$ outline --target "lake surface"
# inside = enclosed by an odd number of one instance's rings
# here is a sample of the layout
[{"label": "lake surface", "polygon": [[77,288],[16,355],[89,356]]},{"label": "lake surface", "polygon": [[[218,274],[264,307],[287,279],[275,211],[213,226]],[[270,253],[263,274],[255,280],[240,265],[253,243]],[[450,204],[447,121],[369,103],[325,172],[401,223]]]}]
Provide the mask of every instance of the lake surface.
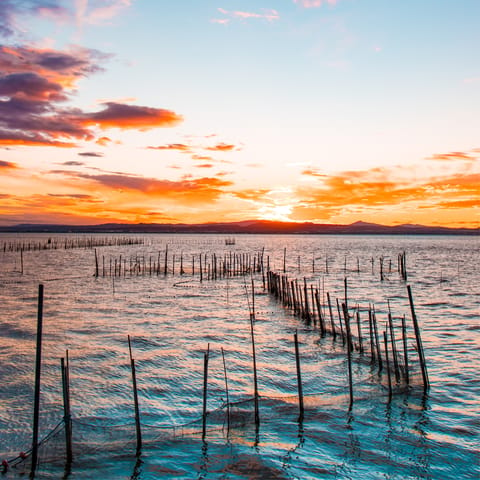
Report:
[{"label": "lake surface", "polygon": [[[0,239],[0,458],[11,460],[31,448],[38,287],[44,285],[43,357],[40,414],[40,438],[49,434],[63,419],[63,407],[60,360],[69,350],[74,459],[68,478],[75,479],[300,479],[461,479],[479,479],[480,407],[479,355],[480,337],[480,242],[478,237],[430,236],[353,236],[237,235],[234,245],[226,245],[223,235],[29,235],[1,234]],[[285,274],[318,289],[324,315],[329,318],[325,292],[330,294],[336,316],[336,299],[344,303],[344,283],[347,278],[349,312],[355,320],[357,304],[364,334],[365,352],[352,351],[353,405],[349,411],[347,352],[341,338],[321,337],[318,324],[309,324],[269,294],[261,271],[211,280],[214,254],[218,259],[255,263],[262,257],[264,267],[283,274],[285,257]],[[380,332],[384,332],[390,308],[400,348],[402,316],[408,325],[407,341],[411,371],[410,385],[393,380],[393,396],[389,402],[387,374],[370,361],[368,330],[368,308],[374,304]],[[65,462],[64,431],[60,430],[41,446],[37,479],[64,478]],[[430,388],[424,395],[406,285],[411,286],[426,358]],[[136,456],[135,423],[128,335],[135,360],[143,441],[141,456]],[[98,276],[94,248],[64,248],[81,239],[107,239],[137,239],[137,244],[97,246]],[[250,314],[253,310],[259,397],[259,426],[255,425]],[[305,412],[300,423],[293,336],[298,330]],[[209,348],[206,436],[202,438],[204,355]],[[30,469],[28,459],[8,469],[3,478],[25,478]],[[407,282],[401,279],[396,265],[399,253],[406,252]],[[46,250],[28,250],[28,243],[46,245]],[[227,417],[225,371],[231,408]],[[24,252],[10,250],[23,243]],[[200,280],[200,253],[204,271]]]}]

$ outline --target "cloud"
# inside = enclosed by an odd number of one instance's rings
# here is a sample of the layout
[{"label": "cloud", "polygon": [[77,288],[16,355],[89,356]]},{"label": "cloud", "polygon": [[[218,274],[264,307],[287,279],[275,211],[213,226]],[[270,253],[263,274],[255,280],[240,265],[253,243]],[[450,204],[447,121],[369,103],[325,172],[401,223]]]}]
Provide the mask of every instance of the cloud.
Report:
[{"label": "cloud", "polygon": [[147,147],[147,149],[158,150],[172,150],[189,153],[190,152],[192,147],[188,145],[179,143],[173,143],[175,144],[171,144],[159,146],[151,146]]},{"label": "cloud", "polygon": [[66,9],[61,6],[61,2],[57,0],[1,0],[0,5],[0,36],[9,37],[15,35],[16,17],[22,17],[26,15],[38,15],[55,17],[64,16],[66,13]]},{"label": "cloud", "polygon": [[99,200],[91,195],[87,194],[57,194],[49,193],[48,195],[49,197],[62,198],[81,200],[86,200],[90,201],[94,203],[99,203]]},{"label": "cloud", "polygon": [[79,156],[90,157],[103,157],[104,155],[103,153],[93,152],[82,152],[78,153]]},{"label": "cloud", "polygon": [[216,145],[211,147],[206,147],[206,150],[213,151],[220,151],[224,152],[233,150],[234,148],[235,150],[235,145],[222,143],[220,143]]},{"label": "cloud", "polygon": [[100,185],[110,190],[114,190],[120,192],[140,193],[148,196],[161,198],[166,197],[172,198],[179,202],[193,203],[200,202],[208,202],[217,200],[224,192],[225,188],[231,186],[232,182],[214,177],[191,178],[187,177],[177,181],[145,177],[138,175],[134,175],[119,173],[111,173],[107,172],[95,175],[87,174],[80,172],[73,172],[57,170],[49,172],[50,174],[66,176],[75,179],[86,180],[90,183]]},{"label": "cloud", "polygon": [[102,136],[96,140],[96,143],[101,146],[105,146],[112,142],[113,141],[109,138],[105,136]]},{"label": "cloud", "polygon": [[478,160],[478,155],[471,155],[470,153],[457,151],[457,152],[444,153],[440,154],[435,154],[427,158],[427,160],[442,161],[463,161],[474,162]]},{"label": "cloud", "polygon": [[[165,109],[112,102],[104,103],[99,111],[87,112],[63,105],[73,92],[73,86],[78,79],[102,70],[95,63],[107,57],[95,50],[77,48],[69,52],[0,46],[0,145],[54,146],[61,147],[75,147],[78,141],[94,141],[96,137],[96,129],[116,128],[145,130],[160,127],[173,127],[184,119],[174,112]],[[99,145],[106,145],[110,141],[108,137],[103,136],[96,140]]]},{"label": "cloud", "polygon": [[343,172],[333,175],[325,175],[313,169],[304,170],[304,175],[316,178],[315,185],[298,186],[296,190],[297,204],[292,210],[291,219],[298,220],[327,219],[346,212],[364,212],[370,209],[400,208],[410,210],[418,208],[434,208],[438,209],[455,208],[466,208],[472,205],[480,205],[480,173],[456,173],[437,177],[410,179],[398,177],[402,169],[392,168],[375,168],[363,171],[351,171]]},{"label": "cloud", "polygon": [[235,191],[233,194],[235,197],[243,200],[256,201],[260,201],[264,199],[266,195],[270,194],[270,189],[244,189],[246,190]]},{"label": "cloud", "polygon": [[0,77],[0,96],[9,97],[15,96],[17,97],[35,100],[45,100],[62,101],[68,98],[63,94],[63,90],[62,86],[38,75],[39,74],[28,72],[23,73],[14,73]]},{"label": "cloud", "polygon": [[77,46],[73,46],[67,51],[62,51],[50,49],[41,49],[29,47],[0,46],[0,71],[3,75],[34,73],[48,81],[56,83],[65,88],[72,88],[77,80],[98,72],[103,71],[103,69],[100,65],[111,58],[111,55],[99,51],[94,49],[89,49]]},{"label": "cloud", "polygon": [[68,161],[61,163],[61,165],[70,166],[81,166],[86,165],[82,162],[74,161]]},{"label": "cloud", "polygon": [[325,4],[334,5],[338,4],[338,0],[294,0],[294,3],[298,4],[305,8],[316,8],[320,7]]},{"label": "cloud", "polygon": [[261,9],[261,13],[256,12],[240,11],[229,11],[222,8],[218,8],[218,12],[230,18],[217,19],[217,18],[210,20],[214,23],[225,24],[229,23],[230,19],[238,19],[242,20],[257,19],[264,19],[270,22],[274,21],[279,20],[280,16],[277,10],[271,9]]},{"label": "cloud", "polygon": [[76,146],[76,144],[71,142],[57,141],[47,137],[37,132],[20,132],[4,130],[0,129],[0,146],[17,146],[21,145],[26,146],[47,146],[69,148]]},{"label": "cloud", "polygon": [[12,162],[4,161],[0,160],[0,170],[9,170],[16,169],[18,168],[17,164],[16,164]]},{"label": "cloud", "polygon": [[214,164],[208,163],[204,163],[202,164],[196,164],[195,167],[198,168],[206,169],[213,168],[214,166]]},{"label": "cloud", "polygon": [[172,127],[183,121],[183,117],[172,111],[158,108],[123,104],[112,102],[108,102],[102,111],[91,113],[85,113],[77,117],[80,123],[89,126],[94,125],[103,129],[108,128],[135,129],[144,130],[157,127]]},{"label": "cloud", "polygon": [[99,2],[100,1],[79,0],[75,0],[75,8],[76,6],[75,16],[77,24],[80,28],[86,25],[103,25],[113,18],[117,16],[131,6],[133,0],[110,0]]}]

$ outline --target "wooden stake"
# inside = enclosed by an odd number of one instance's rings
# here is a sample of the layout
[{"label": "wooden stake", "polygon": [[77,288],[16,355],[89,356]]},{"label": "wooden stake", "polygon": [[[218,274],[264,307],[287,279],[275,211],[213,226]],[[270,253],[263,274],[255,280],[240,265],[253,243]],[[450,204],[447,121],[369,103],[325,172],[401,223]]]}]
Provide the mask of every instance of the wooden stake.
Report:
[{"label": "wooden stake", "polygon": [[94,250],[95,254],[95,277],[97,278],[99,274],[99,267],[98,262],[97,251],[96,249]]},{"label": "wooden stake", "polygon": [[135,418],[136,430],[137,445],[136,450],[136,455],[139,456],[141,452],[142,444],[142,439],[139,408],[138,398],[138,394],[136,378],[135,362],[132,353],[130,335],[128,335],[128,340],[130,359],[132,377],[132,381],[134,397]]},{"label": "wooden stake", "polygon": [[36,470],[38,459],[38,443],[39,423],[40,401],[41,366],[42,360],[42,340],[43,318],[43,309],[44,287],[41,283],[38,290],[37,328],[36,345],[35,379],[34,392],[34,403],[33,426],[32,451],[32,459],[30,476],[33,478]]},{"label": "wooden stake", "polygon": [[408,355],[406,326],[405,315],[403,315],[402,320],[402,329],[403,345],[404,353],[405,379],[408,386],[409,383],[409,374]]},{"label": "wooden stake", "polygon": [[379,371],[381,371],[383,367],[382,362],[381,352],[379,338],[378,334],[378,330],[376,316],[375,310],[373,307],[372,316],[373,326],[374,328],[375,340],[377,351],[377,356],[379,368]]},{"label": "wooden stake", "polygon": [[255,423],[258,427],[259,423],[259,417],[258,394],[258,388],[257,373],[256,360],[255,347],[254,330],[253,321],[253,317],[251,314],[250,319],[251,332],[252,352],[253,361],[254,381],[254,397],[255,419]]},{"label": "wooden stake", "polygon": [[422,342],[420,334],[420,330],[418,325],[417,318],[415,313],[413,299],[411,291],[410,285],[407,285],[407,289],[408,293],[411,310],[413,324],[415,333],[418,352],[419,358],[422,374],[424,387],[424,391],[427,391],[429,388],[429,382],[427,370],[425,360]]},{"label": "wooden stake", "polygon": [[207,405],[207,390],[208,372],[209,350],[209,345],[208,343],[207,350],[204,354],[204,367],[203,390],[203,403],[202,426],[202,440],[204,440],[206,435],[206,427]]},{"label": "wooden stake", "polygon": [[[397,353],[395,338],[393,324],[392,316],[390,311],[389,310],[388,316],[388,320],[392,349],[392,353],[396,382],[398,383],[400,378],[399,375],[399,367]],[[390,310],[390,306],[389,304],[389,308]]]},{"label": "wooden stake", "polygon": [[227,372],[225,358],[223,347],[221,349],[224,370],[225,386],[226,394],[227,414],[227,432],[229,432],[230,428],[230,411],[229,392],[228,385]]},{"label": "wooden stake", "polygon": [[334,341],[336,338],[336,331],[334,321],[333,311],[332,308],[330,296],[329,292],[327,292],[327,299],[330,316],[331,321],[331,325],[333,337]]},{"label": "wooden stake", "polygon": [[364,349],[363,348],[363,343],[361,327],[360,316],[359,310],[359,306],[357,304],[356,320],[357,318],[357,326],[359,342],[359,349],[360,353],[363,353]]},{"label": "wooden stake", "polygon": [[[70,407],[70,393],[69,384],[68,361],[66,365],[64,358],[62,356],[61,361],[62,383],[64,410],[65,438],[66,444],[66,471],[69,472],[73,457],[72,452],[72,425]],[[68,357],[68,350],[67,355]]]},{"label": "wooden stake", "polygon": [[352,408],[353,404],[353,384],[352,375],[351,354],[352,346],[350,326],[349,315],[347,307],[344,303],[342,305],[347,334],[347,353],[348,367],[349,387],[350,399],[349,408],[349,412]]},{"label": "wooden stake", "polygon": [[296,360],[297,380],[299,400],[299,422],[303,422],[304,412],[303,391],[301,375],[300,359],[299,352],[298,339],[297,330],[294,335],[295,353]]},{"label": "wooden stake", "polygon": [[391,401],[392,397],[392,389],[391,376],[389,363],[388,346],[387,335],[385,331],[383,333],[384,338],[384,342],[386,361],[386,365],[388,380],[389,402]]}]

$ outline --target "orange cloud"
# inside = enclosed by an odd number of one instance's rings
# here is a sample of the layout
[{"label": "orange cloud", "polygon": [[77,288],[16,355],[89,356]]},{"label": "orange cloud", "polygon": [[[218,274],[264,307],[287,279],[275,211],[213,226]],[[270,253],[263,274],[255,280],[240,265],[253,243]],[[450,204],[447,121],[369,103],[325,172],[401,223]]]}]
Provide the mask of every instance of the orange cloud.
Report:
[{"label": "orange cloud", "polygon": [[468,153],[464,152],[451,152],[449,153],[439,154],[435,154],[427,158],[428,160],[443,161],[467,161],[472,162],[478,160],[478,156],[474,156]]},{"label": "orange cloud", "polygon": [[183,121],[183,117],[169,110],[149,107],[108,102],[103,110],[94,113],[84,114],[79,119],[80,123],[88,126],[92,125],[97,126],[103,129],[107,128],[136,129],[144,130],[156,127],[171,127],[176,125]]},{"label": "orange cloud", "polygon": [[137,175],[133,175],[118,173],[111,173],[107,172],[94,175],[78,172],[73,172],[61,170],[56,170],[49,172],[52,174],[65,176],[73,179],[86,180],[91,184],[98,184],[110,190],[135,192],[154,197],[172,197],[181,202],[207,202],[217,200],[225,191],[225,187],[231,186],[232,182],[214,177],[190,178],[185,177],[177,181],[145,177]]},{"label": "orange cloud", "polygon": [[76,143],[52,140],[47,137],[35,132],[20,133],[0,130],[0,145],[5,146],[51,146],[56,147],[71,148],[76,146]]},{"label": "orange cloud", "polygon": [[211,147],[206,147],[206,150],[213,151],[223,151],[221,152],[232,151],[235,147],[235,145],[222,143],[220,143],[216,145]]},{"label": "orange cloud", "polygon": [[474,173],[463,173],[451,174],[443,177],[420,179],[415,180],[399,179],[395,168],[375,168],[367,171],[344,172],[334,175],[325,176],[313,169],[304,170],[304,175],[320,178],[320,184],[313,186],[302,186],[297,188],[295,194],[298,200],[297,205],[293,206],[290,218],[294,220],[311,220],[328,219],[338,215],[353,214],[359,215],[364,214],[373,209],[377,212],[386,212],[392,208],[406,212],[420,208],[441,210],[446,209],[465,209],[480,205],[480,174]]},{"label": "orange cloud", "polygon": [[104,136],[99,138],[94,142],[101,146],[105,146],[112,142],[113,141],[109,138]]},{"label": "orange cloud", "polygon": [[264,197],[271,191],[268,189],[246,189],[242,190],[233,192],[233,195],[238,198],[243,200],[258,201],[264,200]]},{"label": "orange cloud", "polygon": [[0,160],[0,170],[11,170],[16,169],[18,168],[17,164],[16,164],[12,162],[4,161]]}]

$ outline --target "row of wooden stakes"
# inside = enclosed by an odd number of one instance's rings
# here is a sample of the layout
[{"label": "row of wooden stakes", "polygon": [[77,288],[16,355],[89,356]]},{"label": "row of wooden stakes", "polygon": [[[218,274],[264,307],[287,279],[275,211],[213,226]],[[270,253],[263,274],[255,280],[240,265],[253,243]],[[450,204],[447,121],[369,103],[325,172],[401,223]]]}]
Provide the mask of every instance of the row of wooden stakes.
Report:
[{"label": "row of wooden stakes", "polygon": [[[344,278],[344,297],[341,301],[337,298],[335,304],[337,315],[333,314],[334,308],[329,292],[326,293],[326,303],[322,302],[320,293],[318,288],[308,284],[305,277],[301,283],[296,279],[289,279],[287,275],[269,271],[267,277],[268,291],[274,298],[295,315],[300,317],[307,323],[318,327],[322,336],[331,335],[335,341],[338,336],[347,348],[349,367],[349,382],[352,386],[351,369],[351,353],[355,350],[364,356],[369,354],[371,363],[377,365],[379,373],[385,369],[388,377],[389,399],[392,395],[392,370],[398,385],[402,380],[408,385],[411,379],[411,364],[409,356],[407,329],[405,315],[401,319],[401,345],[399,349],[395,332],[394,319],[389,307],[383,338],[380,334],[380,327],[374,305],[368,305],[368,349],[366,345],[367,341],[364,336],[365,329],[362,325],[359,305],[357,305],[352,314],[349,306],[348,293],[348,279]],[[406,286],[409,300],[417,352],[422,376],[424,391],[429,388],[429,382],[420,331],[415,311],[410,284]],[[356,323],[356,335],[354,335],[352,324]],[[350,399],[353,404],[353,393],[350,387]],[[403,350],[403,358],[399,351]]]}]

